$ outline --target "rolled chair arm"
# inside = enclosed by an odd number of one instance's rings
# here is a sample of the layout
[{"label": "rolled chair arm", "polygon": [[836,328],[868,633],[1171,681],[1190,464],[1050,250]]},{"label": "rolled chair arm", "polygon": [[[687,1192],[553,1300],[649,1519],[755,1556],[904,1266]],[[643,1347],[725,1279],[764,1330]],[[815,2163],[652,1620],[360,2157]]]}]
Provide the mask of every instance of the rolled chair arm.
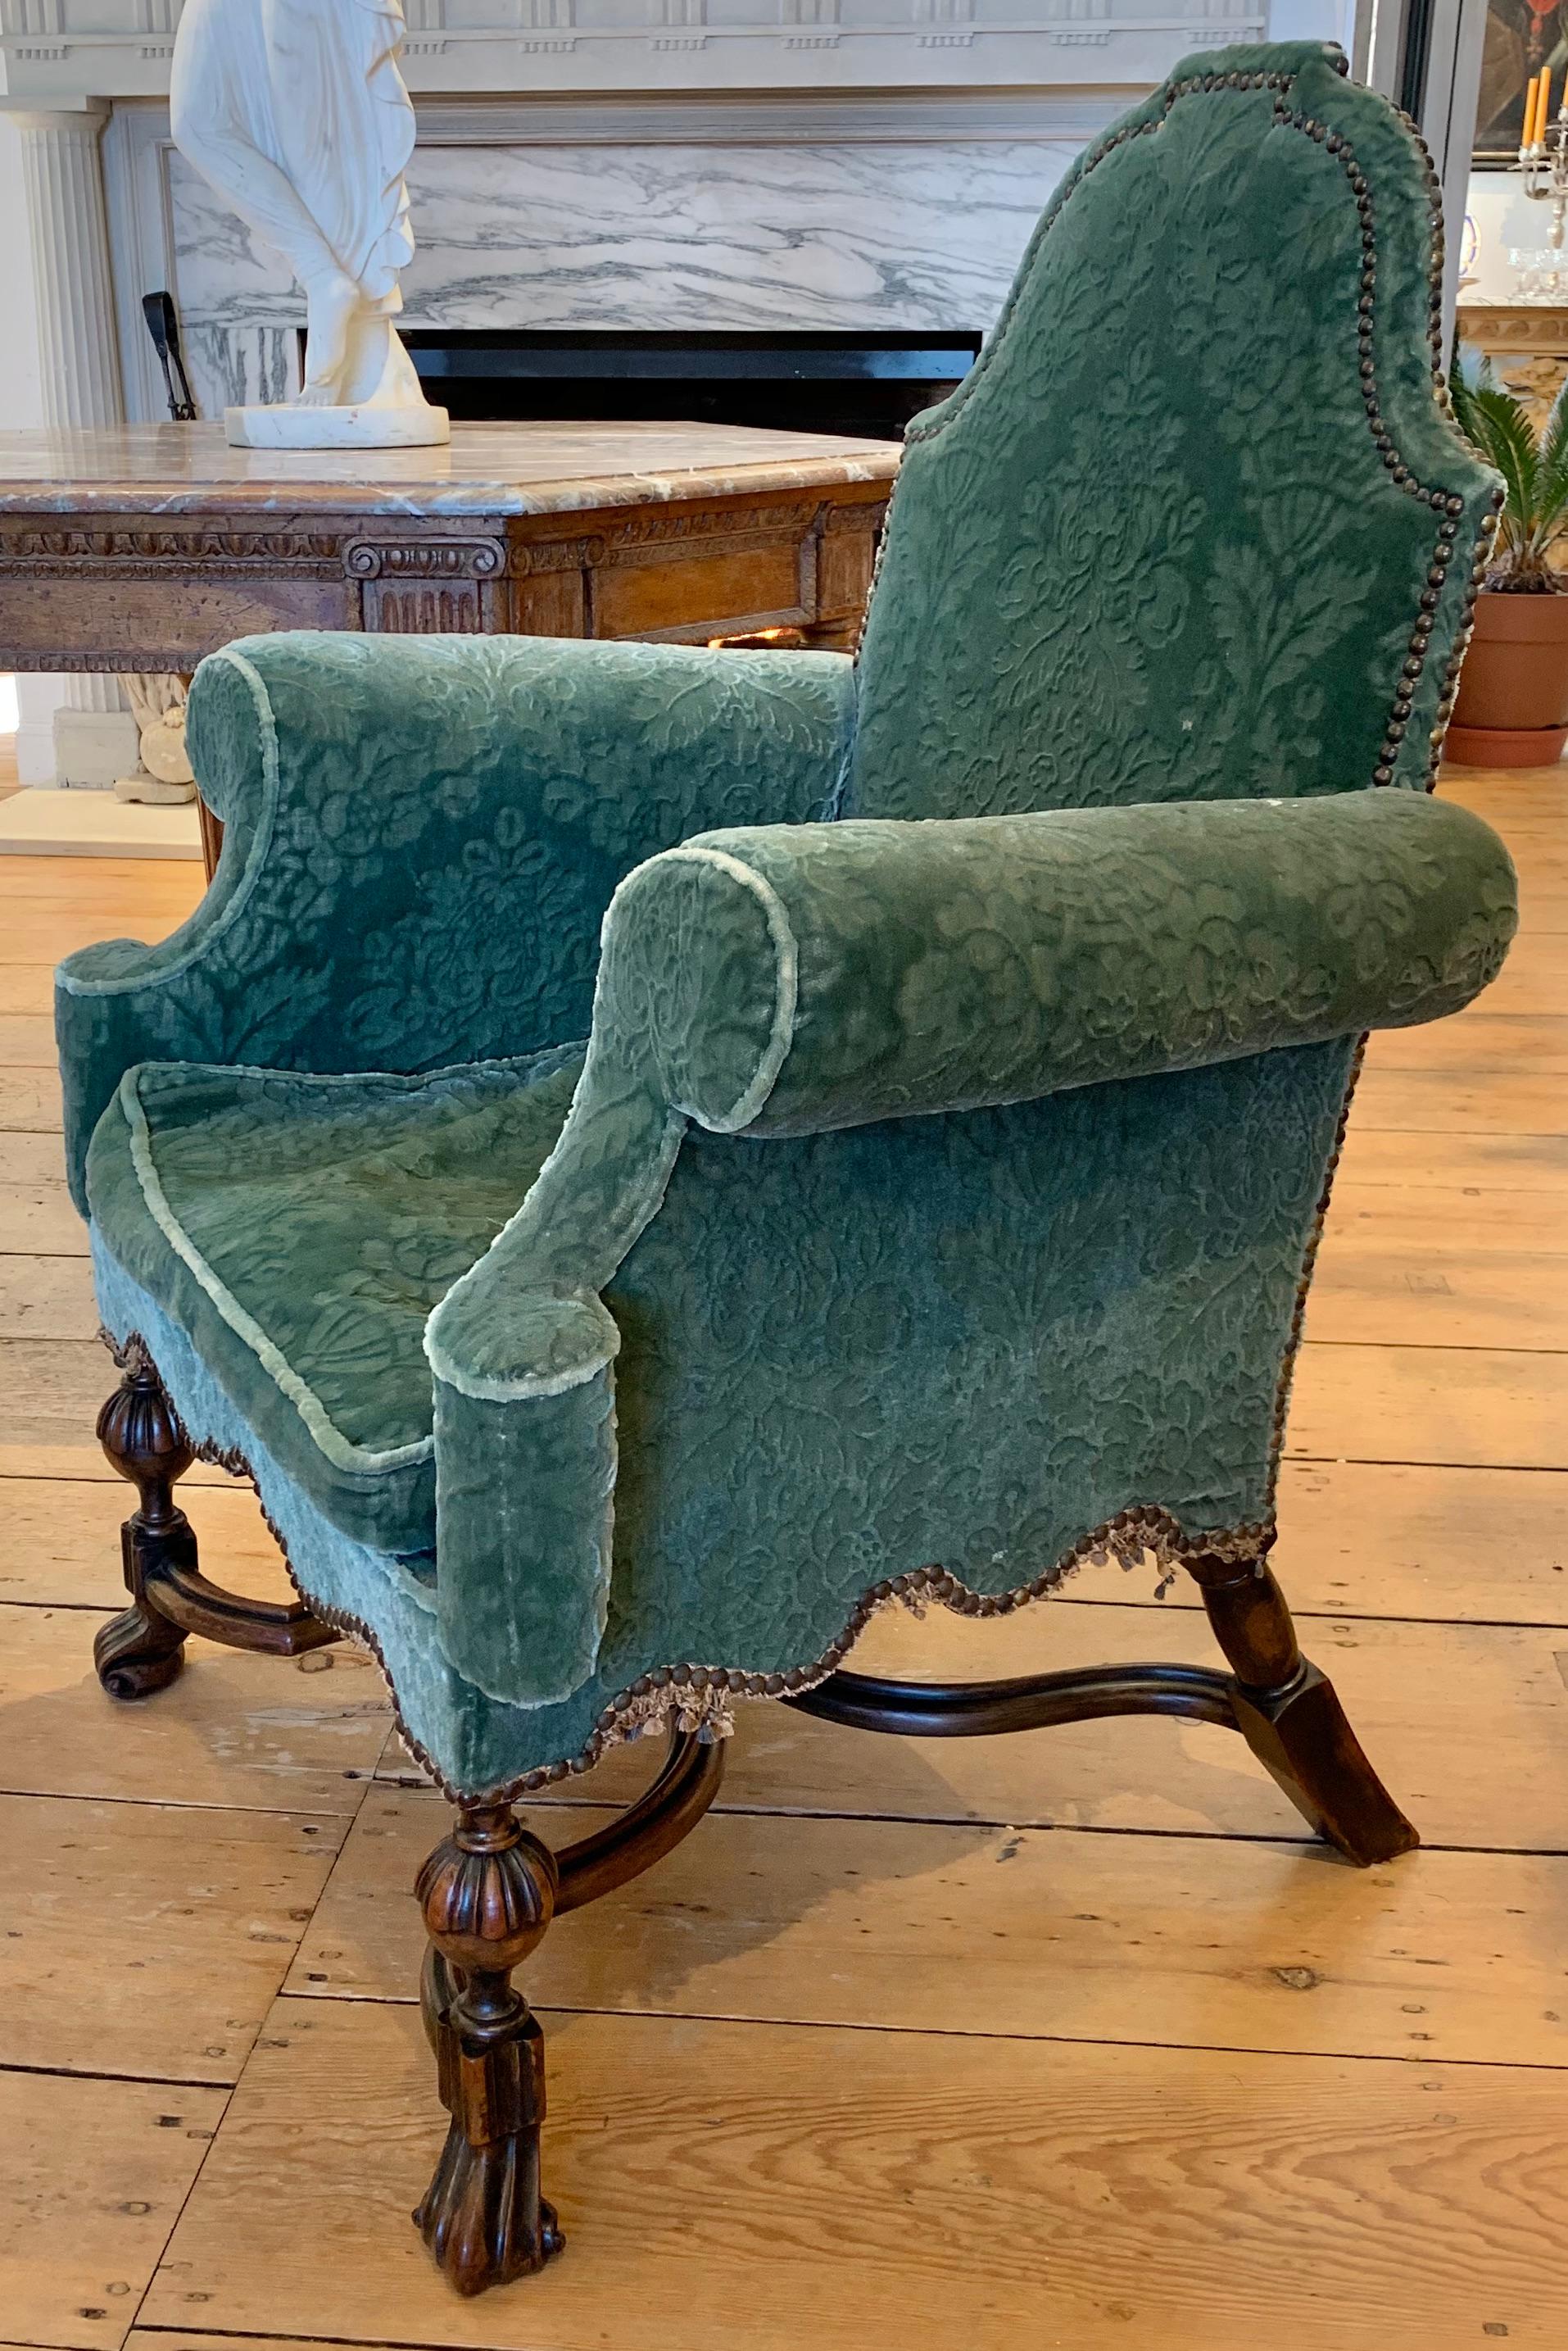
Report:
[{"label": "rolled chair arm", "polygon": [[711,832],[646,864],[623,883],[608,913],[597,1013],[651,1062],[670,1103],[713,1130],[796,1134],[898,1115],[1001,1104],[1099,1081],[1147,1075],[1441,1016],[1465,1005],[1498,971],[1517,922],[1514,870],[1498,836],[1463,809],[1402,790],[1281,801],[1166,805],[954,821],[868,821]]}]

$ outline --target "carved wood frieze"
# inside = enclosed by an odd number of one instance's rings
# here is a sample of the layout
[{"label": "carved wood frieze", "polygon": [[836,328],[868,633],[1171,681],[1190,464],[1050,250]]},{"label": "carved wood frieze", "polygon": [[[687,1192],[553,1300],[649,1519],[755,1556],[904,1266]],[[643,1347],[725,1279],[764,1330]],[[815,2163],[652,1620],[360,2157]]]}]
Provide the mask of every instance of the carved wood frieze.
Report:
[{"label": "carved wood frieze", "polygon": [[[595,537],[607,553],[653,543],[667,544],[698,538],[797,532],[812,528],[824,509],[820,494],[810,494],[799,498],[758,505],[729,501],[674,507],[640,507],[596,522]],[[885,488],[878,485],[878,494],[885,499]]]},{"label": "carved wood frieze", "polygon": [[502,537],[477,534],[469,538],[449,535],[387,539],[358,538],[344,548],[343,567],[348,579],[361,583],[361,626],[376,633],[491,633],[510,626],[509,606],[491,584],[503,580],[507,567],[507,548]]},{"label": "carved wood frieze", "polygon": [[504,540],[494,537],[462,538],[443,536],[388,541],[362,538],[352,541],[344,551],[344,567],[350,577],[366,580],[379,579],[425,581],[477,580],[497,576],[506,569],[507,550]]},{"label": "carved wood frieze", "polygon": [[1457,315],[1460,340],[1490,358],[1501,381],[1522,399],[1537,430],[1542,427],[1568,370],[1568,305],[1462,303]]},{"label": "carved wood frieze", "polygon": [[381,590],[366,602],[364,627],[372,633],[435,634],[459,633],[475,635],[499,632],[488,621],[484,601],[470,583],[463,588],[429,585]]},{"label": "carved wood frieze", "polygon": [[444,514],[421,519],[365,512],[264,519],[232,511],[151,520],[146,515],[0,513],[0,667],[74,671],[190,670],[205,653],[244,633],[289,627],[345,628],[379,633],[493,633],[517,630],[574,634],[694,638],[770,622],[800,626],[815,643],[844,643],[863,601],[888,484],[875,481],[825,486],[788,496],[758,492],[535,515]]},{"label": "carved wood frieze", "polygon": [[1568,357],[1568,306],[1460,302],[1458,311],[1458,330],[1462,340],[1483,351],[1500,353],[1539,353]]},{"label": "carved wood frieze", "polygon": [[592,532],[572,536],[548,537],[549,523],[530,522],[526,538],[513,535],[508,549],[508,571],[515,578],[579,567],[596,569],[618,562],[637,562],[647,550],[656,557],[676,545],[706,555],[737,550],[772,539],[800,539],[829,531],[876,535],[887,510],[887,485],[849,486],[827,499],[815,495],[786,503],[750,506],[739,501],[680,507],[639,508],[597,521]]},{"label": "carved wood frieze", "polygon": [[188,572],[194,565],[229,570],[332,568],[337,556],[341,535],[324,530],[267,530],[234,527],[187,528],[151,527],[142,522],[120,525],[39,524],[0,519],[0,560],[9,567],[32,566],[57,572],[102,568],[119,577],[153,576],[162,571]]}]

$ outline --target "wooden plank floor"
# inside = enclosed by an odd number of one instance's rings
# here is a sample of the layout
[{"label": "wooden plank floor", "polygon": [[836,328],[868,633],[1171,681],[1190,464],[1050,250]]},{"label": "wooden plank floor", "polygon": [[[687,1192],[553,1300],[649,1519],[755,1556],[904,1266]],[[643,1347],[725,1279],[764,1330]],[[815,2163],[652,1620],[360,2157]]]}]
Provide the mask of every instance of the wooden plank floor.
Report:
[{"label": "wooden plank floor", "polygon": [[[1495,2339],[1556,2349],[1568,2325],[1568,773],[1450,776],[1444,789],[1501,826],[1520,864],[1528,924],[1499,987],[1452,1023],[1373,1042],[1308,1318],[1282,1482],[1281,1575],[1379,1763],[1428,1837],[1419,1855],[1362,1874],[1326,1857],[1237,1741],[1207,1728],[1140,1720],[945,1746],[864,1739],[773,1708],[744,1712],[721,1808],[658,1872],[552,1930],[529,1979],[549,2034],[549,2178],[570,2245],[545,2277],[465,2305],[438,2283],[407,2222],[442,2127],[413,1999],[420,1932],[408,1885],[445,1811],[398,1744],[377,1674],[351,1651],[275,1663],[192,1646],[187,1676],[144,1708],[113,1709],[88,1669],[91,1631],[119,1598],[116,1528],[126,1501],[89,1433],[110,1369],[98,1346],[81,1234],[63,1192],[48,1021],[51,962],[93,936],[162,934],[191,908],[190,867],[6,859],[0,884],[0,1344],[10,1408],[0,1439],[0,1842],[10,1895],[0,1948],[0,2350],[216,2351],[358,2345],[449,2351],[845,2351],[889,2337],[915,2351],[1454,2351]],[[1212,1655],[1193,1596],[1104,1569],[1012,1625],[880,1618],[862,1652],[871,1669],[985,1674],[1046,1663]],[[272,1593],[281,1575],[252,1498],[210,1469],[182,1489],[212,1568]],[[566,1838],[647,1771],[634,1750],[536,1810],[542,1834]]]}]

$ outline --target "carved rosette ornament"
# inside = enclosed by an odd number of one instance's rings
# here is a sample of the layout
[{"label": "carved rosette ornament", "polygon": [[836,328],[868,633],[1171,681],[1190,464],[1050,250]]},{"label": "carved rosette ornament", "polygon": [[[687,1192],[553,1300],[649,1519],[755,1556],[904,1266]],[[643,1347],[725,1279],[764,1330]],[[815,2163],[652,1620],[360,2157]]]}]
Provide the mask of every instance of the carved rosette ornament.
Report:
[{"label": "carved rosette ornament", "polygon": [[492,1804],[460,1811],[453,1829],[425,1862],[415,1883],[434,1958],[425,1978],[426,2020],[437,2051],[440,2095],[452,2120],[433,2179],[413,2217],[428,2246],[458,2291],[469,2295],[540,2268],[564,2242],[554,2210],[541,2196],[539,2142],[545,2105],[543,2032],[510,1973],[540,1942],[554,1914],[559,1878],[555,1857],[520,1824],[510,1804]]}]

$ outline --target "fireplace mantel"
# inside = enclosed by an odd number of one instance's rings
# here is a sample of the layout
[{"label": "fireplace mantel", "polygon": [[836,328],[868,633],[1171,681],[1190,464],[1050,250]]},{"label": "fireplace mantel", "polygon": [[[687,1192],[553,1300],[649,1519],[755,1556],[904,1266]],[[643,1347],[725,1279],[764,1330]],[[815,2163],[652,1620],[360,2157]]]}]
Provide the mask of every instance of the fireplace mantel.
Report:
[{"label": "fireplace mantel", "polygon": [[[516,0],[514,25],[484,24],[492,0],[405,0],[409,31],[403,69],[410,89],[419,93],[889,89],[1091,87],[1125,92],[1154,83],[1189,49],[1263,37],[1267,6],[1246,0]],[[182,0],[0,0],[0,40],[12,102],[54,108],[89,98],[163,98]]]},{"label": "fireplace mantel", "polygon": [[[403,276],[406,325],[428,329],[989,331],[1041,209],[1077,154],[1123,107],[1125,95],[1087,89],[833,93],[417,98],[418,143],[408,172],[416,251]],[[138,308],[142,292],[166,287],[175,298],[200,413],[213,416],[224,403],[287,397],[297,364],[302,300],[286,267],[258,243],[171,145],[165,103],[147,100],[113,106],[102,142],[127,415],[151,423],[165,413],[161,377]]]}]

